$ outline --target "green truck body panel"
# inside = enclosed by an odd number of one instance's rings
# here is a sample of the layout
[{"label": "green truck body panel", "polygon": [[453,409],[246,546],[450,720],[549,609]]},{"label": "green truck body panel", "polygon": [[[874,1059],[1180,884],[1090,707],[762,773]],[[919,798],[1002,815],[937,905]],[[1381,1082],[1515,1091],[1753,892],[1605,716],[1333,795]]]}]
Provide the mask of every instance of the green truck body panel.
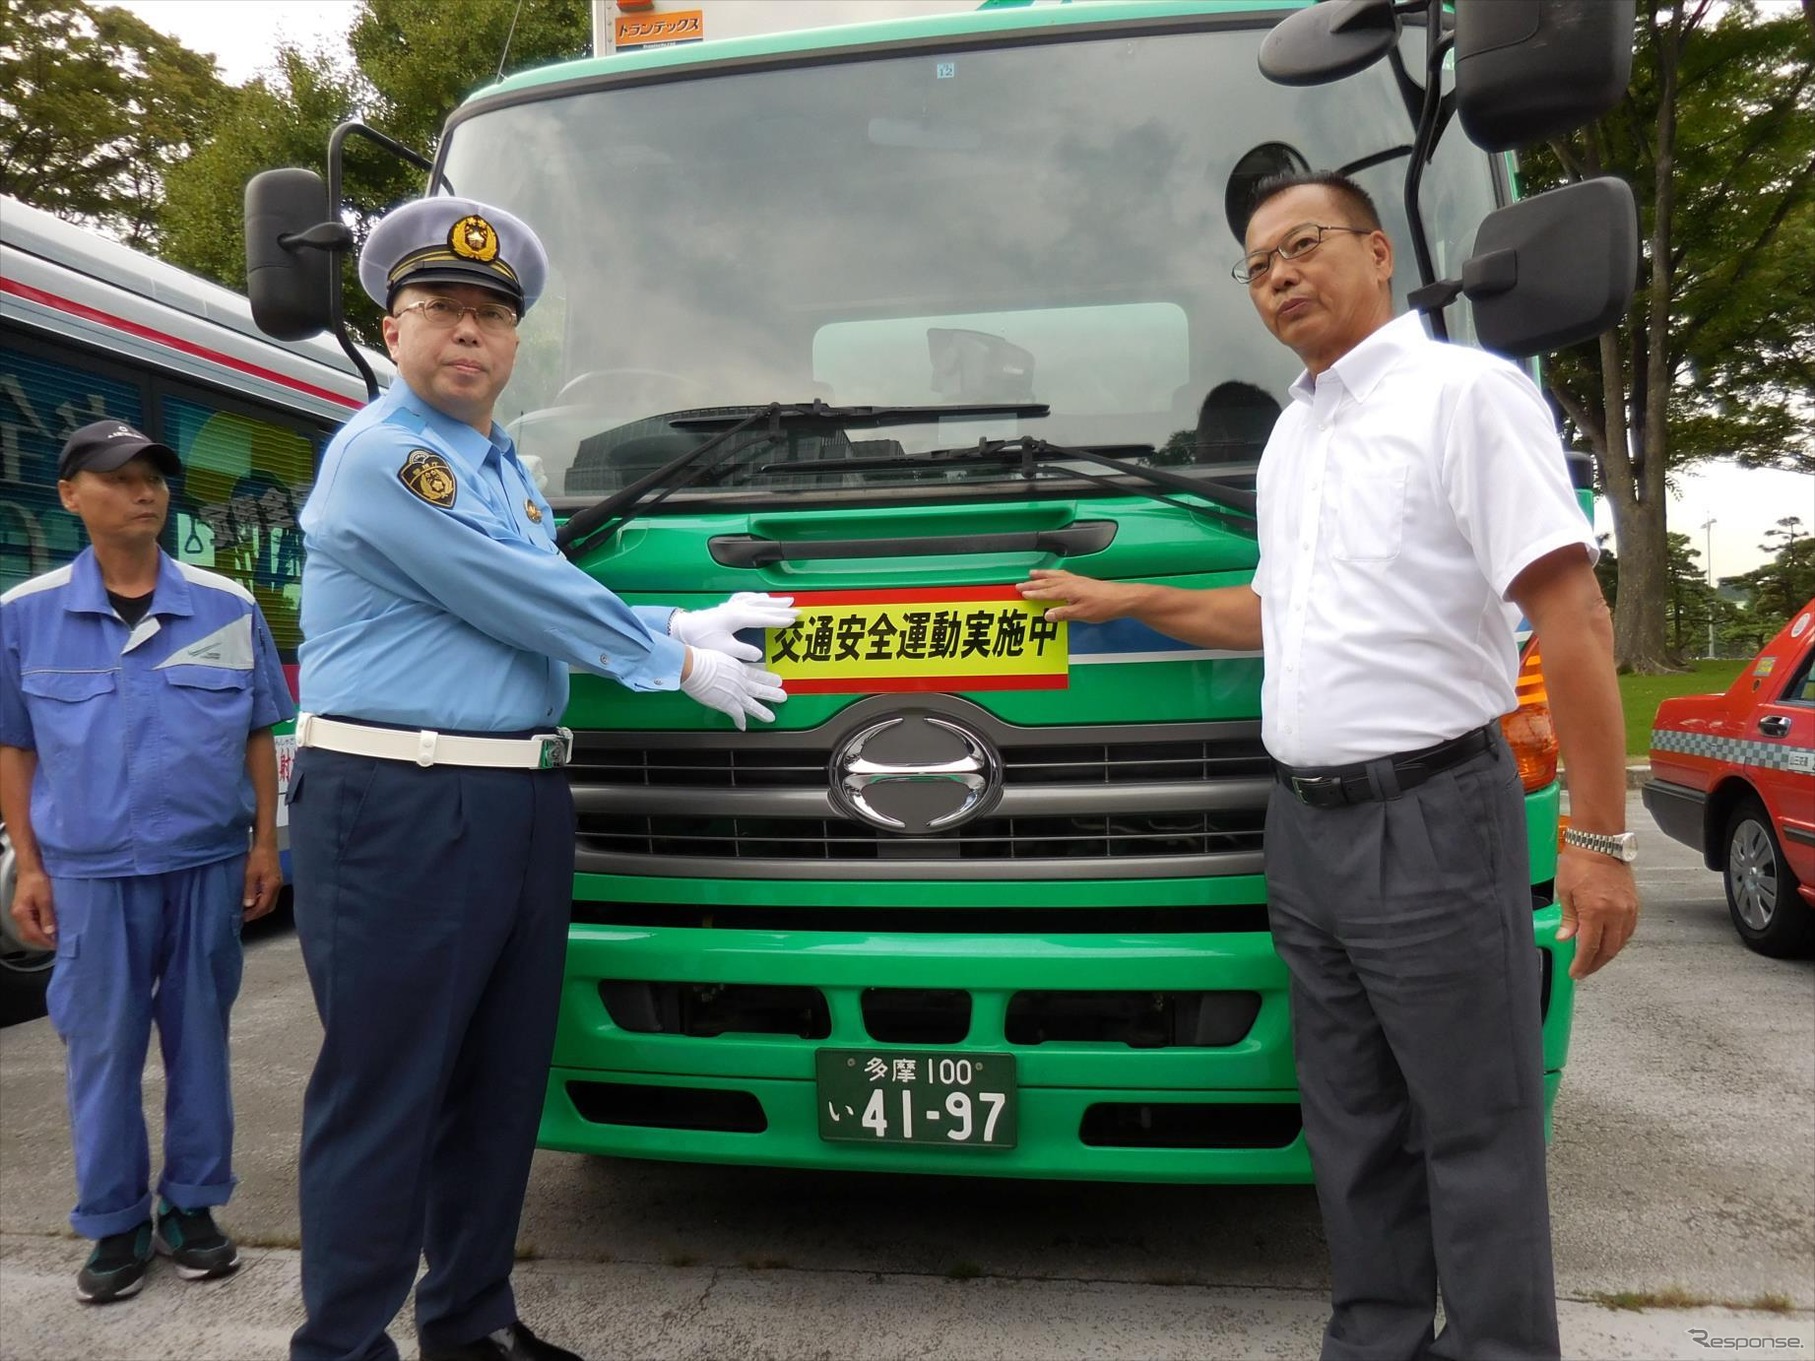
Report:
[{"label": "green truck body panel", "polygon": [[[1285,970],[1267,935],[1258,827],[1271,777],[1259,744],[1259,656],[1166,655],[1158,637],[1072,665],[1066,688],[888,695],[793,693],[772,724],[741,734],[678,693],[631,694],[601,678],[576,675],[566,722],[576,733],[577,868],[566,978],[540,1137],[545,1147],[614,1156],[938,1174],[1196,1182],[1306,1182],[1310,1171],[1296,1110]],[[692,383],[686,404],[706,408],[758,399],[719,395],[715,383],[746,351],[666,352],[598,356],[615,332],[585,332],[590,318],[631,304],[637,262],[685,281],[716,268],[717,237],[674,248],[612,244],[643,225],[626,217],[615,237],[539,180],[499,194],[503,150],[530,136],[573,156],[573,176],[594,175],[607,151],[627,197],[655,212],[666,201],[650,187],[691,144],[606,115],[687,82],[739,81],[780,102],[853,63],[963,52],[952,69],[889,67],[898,90],[925,75],[928,109],[954,90],[987,101],[992,79],[1025,76],[1028,51],[1062,63],[1077,42],[1107,41],[1102,60],[1156,55],[1183,71],[1178,42],[1243,44],[1230,80],[1252,80],[1257,24],[1290,6],[1205,1],[996,9],[626,54],[528,72],[481,91],[454,118],[443,157],[452,183],[548,227],[559,295],[530,312],[513,395],[527,392],[519,447],[534,454],[593,382]],[[1019,483],[1007,475],[969,490],[845,487],[813,496],[760,480],[677,496],[582,556],[580,565],[632,603],[704,607],[742,589],[783,594],[1007,586],[1035,565],[1184,587],[1239,586],[1255,570],[1256,540],[1225,512],[1149,486]],[[827,802],[854,718],[911,709],[967,723],[1000,750],[1004,804],[943,841],[863,827]],[[820,1050],[1014,1058],[1013,1147],[823,1138]],[[1295,366],[1264,333],[1226,272],[1238,241],[1191,218],[1177,230],[1210,235],[1188,269],[1098,291],[1116,349],[1191,335],[1190,379],[1200,378],[1197,346],[1264,366],[1277,402]],[[811,276],[728,318],[773,347],[812,346],[812,367],[838,356],[830,335],[900,354],[896,322],[954,328],[949,313],[989,312],[990,302],[941,295],[878,264],[871,296],[840,310],[815,298]],[[1556,786],[1528,795],[1535,947],[1546,953],[1545,1066],[1552,1095],[1567,1056],[1573,992],[1546,887],[1555,872]],[[887,151],[930,175],[1005,124],[971,112],[852,119],[853,145]],[[750,537],[789,544],[937,538],[945,549],[728,567],[712,543]],[[1457,219],[1439,226],[1452,254],[1507,183],[1500,159],[1475,152],[1436,166]],[[1049,532],[1091,521],[1114,525],[1108,545],[1068,558],[967,550],[978,535]],[[1059,444],[1146,438],[1158,449],[1177,409],[1119,435],[1109,404],[1074,427],[1058,414],[1036,430]],[[611,419],[575,421],[560,463],[578,465],[571,441],[603,439],[683,402],[637,407],[600,400]],[[760,240],[840,212],[839,195],[803,189],[800,216]],[[1024,280],[1002,310],[1004,334],[1043,305]],[[1407,125],[1384,69],[1366,97]],[[717,146],[698,183],[741,183]],[[1163,159],[1166,137],[1135,137],[1123,157]],[[1091,318],[1089,289],[1048,306]],[[1241,147],[1294,128],[1229,129]],[[599,155],[560,120],[599,127]],[[945,444],[937,430],[904,438],[915,452]],[[596,238],[596,279],[571,267]],[[709,204],[667,226],[677,232],[725,207]],[[757,124],[764,107],[715,95]],[[904,397],[847,391],[838,400],[886,403]],[[886,445],[893,428],[851,433]],[[706,116],[676,102],[662,118]]]}]

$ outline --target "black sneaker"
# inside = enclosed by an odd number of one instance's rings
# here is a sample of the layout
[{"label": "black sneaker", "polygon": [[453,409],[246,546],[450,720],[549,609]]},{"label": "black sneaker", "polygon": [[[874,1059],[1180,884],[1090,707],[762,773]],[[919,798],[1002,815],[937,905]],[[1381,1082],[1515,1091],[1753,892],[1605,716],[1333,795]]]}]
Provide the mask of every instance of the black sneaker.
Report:
[{"label": "black sneaker", "polygon": [[131,1297],[142,1288],[147,1268],[153,1253],[153,1229],[149,1220],[134,1228],[99,1239],[77,1279],[77,1297],[85,1303],[107,1303]]},{"label": "black sneaker", "polygon": [[209,1279],[227,1275],[237,1269],[239,1262],[237,1247],[215,1224],[207,1207],[186,1211],[165,1201],[160,1204],[156,1222],[155,1245],[157,1250],[171,1259],[180,1277],[191,1280]]}]

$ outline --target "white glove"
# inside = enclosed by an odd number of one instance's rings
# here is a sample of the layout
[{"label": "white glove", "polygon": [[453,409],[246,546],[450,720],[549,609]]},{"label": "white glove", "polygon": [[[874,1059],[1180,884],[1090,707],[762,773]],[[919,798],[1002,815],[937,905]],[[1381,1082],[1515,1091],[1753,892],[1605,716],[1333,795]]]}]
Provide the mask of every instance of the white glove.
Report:
[{"label": "white glove", "polygon": [[724,652],[742,663],[762,660],[762,650],[736,639],[734,635],[740,630],[781,628],[795,623],[798,617],[792,597],[776,597],[764,593],[738,592],[722,604],[699,611],[676,610],[670,618],[668,633],[674,639],[692,647]]},{"label": "white glove", "polygon": [[682,691],[705,706],[726,713],[740,731],[746,730],[746,714],[764,721],[772,721],[775,713],[761,701],[779,704],[787,699],[780,676],[756,666],[745,665],[723,652],[697,647],[690,647],[691,667],[679,683]]}]

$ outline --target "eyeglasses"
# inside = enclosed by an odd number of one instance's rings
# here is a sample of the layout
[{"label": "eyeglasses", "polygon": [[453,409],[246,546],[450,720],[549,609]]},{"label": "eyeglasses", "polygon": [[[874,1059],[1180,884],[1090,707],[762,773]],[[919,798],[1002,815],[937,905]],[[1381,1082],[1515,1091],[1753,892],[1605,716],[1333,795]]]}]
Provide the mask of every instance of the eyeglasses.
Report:
[{"label": "eyeglasses", "polygon": [[1231,269],[1231,275],[1238,283],[1251,284],[1264,277],[1269,272],[1274,255],[1286,260],[1302,259],[1312,253],[1322,244],[1324,233],[1333,231],[1369,235],[1376,229],[1311,223],[1304,223],[1292,228],[1284,234],[1279,245],[1271,250],[1253,252]]},{"label": "eyeglasses", "polygon": [[513,331],[518,323],[518,313],[504,304],[490,303],[469,307],[447,297],[431,297],[407,305],[397,310],[396,317],[412,311],[418,311],[427,324],[437,330],[451,330],[459,324],[466,313],[472,313],[480,330],[493,334],[503,334]]}]

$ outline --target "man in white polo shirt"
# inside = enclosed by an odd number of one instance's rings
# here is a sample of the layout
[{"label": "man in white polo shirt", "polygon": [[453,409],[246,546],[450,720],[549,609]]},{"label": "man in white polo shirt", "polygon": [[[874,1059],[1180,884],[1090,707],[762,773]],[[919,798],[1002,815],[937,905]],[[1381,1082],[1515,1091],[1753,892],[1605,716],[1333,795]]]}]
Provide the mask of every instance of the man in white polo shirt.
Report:
[{"label": "man in white polo shirt", "polygon": [[[1516,653],[1507,604],[1518,606],[1541,639],[1551,706],[1569,773],[1572,818],[1555,883],[1578,980],[1610,961],[1636,927],[1638,903],[1625,824],[1623,728],[1607,609],[1593,574],[1593,531],[1575,502],[1550,414],[1528,376],[1504,359],[1429,339],[1417,314],[1393,317],[1391,245],[1365,192],[1338,174],[1274,180],[1259,190],[1236,271],[1267,328],[1306,364],[1262,457],[1258,483],[1259,566],[1250,586],[1201,591],[1103,582],[1042,570],[1020,585],[1025,597],[1062,601],[1046,617],[1097,622],[1126,616],[1202,646],[1263,650],[1262,737],[1280,772],[1265,824],[1271,932],[1289,970],[1304,1123],[1332,1258],[1333,1298],[1323,1358],[1558,1357],[1559,1353],[1545,1176],[1539,960],[1533,948],[1523,790],[1497,721],[1513,707]],[[1439,1287],[1447,1321],[1434,1331]]]}]

